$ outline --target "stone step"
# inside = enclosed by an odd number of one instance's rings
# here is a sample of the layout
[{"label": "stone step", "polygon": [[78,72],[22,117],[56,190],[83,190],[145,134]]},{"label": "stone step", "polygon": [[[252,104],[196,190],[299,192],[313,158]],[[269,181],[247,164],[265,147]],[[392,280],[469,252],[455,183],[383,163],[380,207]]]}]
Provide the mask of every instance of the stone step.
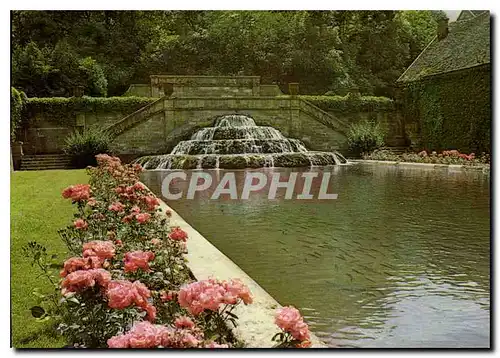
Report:
[{"label": "stone step", "polygon": [[37,168],[42,167],[69,167],[70,165],[70,163],[21,163],[21,168],[29,168],[33,167]]},{"label": "stone step", "polygon": [[45,154],[43,155],[26,155],[22,157],[21,163],[20,170],[44,170],[67,169],[71,169],[71,157],[64,154]]},{"label": "stone step", "polygon": [[49,158],[45,159],[35,159],[27,158],[29,159],[24,158],[21,160],[25,163],[50,163],[54,162],[55,163],[62,162],[67,163],[71,162],[71,159],[63,158],[65,159],[58,159],[54,158],[54,159]]},{"label": "stone step", "polygon": [[52,167],[31,167],[25,168],[21,167],[20,171],[32,171],[49,170],[62,170],[73,169],[69,167],[54,167],[50,166]]},{"label": "stone step", "polygon": [[70,159],[70,156],[62,154],[48,154],[46,155],[25,155],[24,154],[23,159]]}]

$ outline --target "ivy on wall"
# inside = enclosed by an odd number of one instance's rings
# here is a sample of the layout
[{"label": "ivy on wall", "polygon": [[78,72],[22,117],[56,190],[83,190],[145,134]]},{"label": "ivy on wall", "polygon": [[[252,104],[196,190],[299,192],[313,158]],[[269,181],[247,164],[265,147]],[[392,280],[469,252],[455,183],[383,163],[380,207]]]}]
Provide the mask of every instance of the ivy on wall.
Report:
[{"label": "ivy on wall", "polygon": [[438,151],[450,149],[456,149],[462,152],[491,153],[491,140],[490,136],[491,128],[490,77],[490,66],[488,65],[434,77],[432,79],[409,83],[406,87],[403,106],[408,127],[417,129],[412,138],[414,146],[419,149],[434,150]]},{"label": "ivy on wall", "polygon": [[63,97],[27,98],[26,111],[24,116],[25,124],[30,124],[36,118],[42,116],[48,118],[57,123],[68,125],[73,125],[77,114],[88,112],[111,112],[127,114],[137,110],[158,99],[157,98],[145,97],[135,97],[131,96],[123,97],[73,97],[69,98]]}]

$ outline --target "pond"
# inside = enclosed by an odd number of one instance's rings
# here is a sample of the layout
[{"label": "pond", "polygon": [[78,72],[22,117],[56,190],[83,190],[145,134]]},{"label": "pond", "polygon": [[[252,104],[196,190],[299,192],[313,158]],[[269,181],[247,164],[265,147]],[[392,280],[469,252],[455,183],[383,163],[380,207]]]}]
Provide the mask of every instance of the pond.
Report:
[{"label": "pond", "polygon": [[[266,192],[251,194],[249,200],[209,200],[209,196],[199,195],[193,200],[172,200],[167,203],[221,251],[230,258],[282,304],[295,306],[300,309],[313,332],[331,347],[421,347],[428,348],[489,347],[490,335],[490,175],[479,172],[449,172],[432,169],[413,169],[361,164],[302,169],[302,171],[331,171],[330,190],[338,194],[337,200],[284,200],[284,190],[279,190],[276,199],[269,200]],[[151,171],[144,174],[144,183],[161,197],[161,181],[169,171]],[[298,169],[264,168],[260,172],[279,172],[285,174]],[[244,176],[247,170],[235,171],[237,177]]]}]

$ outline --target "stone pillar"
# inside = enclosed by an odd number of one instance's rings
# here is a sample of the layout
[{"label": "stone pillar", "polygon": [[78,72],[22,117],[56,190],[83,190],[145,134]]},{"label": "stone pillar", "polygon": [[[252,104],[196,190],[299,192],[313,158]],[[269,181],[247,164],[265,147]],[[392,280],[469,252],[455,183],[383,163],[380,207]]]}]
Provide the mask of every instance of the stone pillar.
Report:
[{"label": "stone pillar", "polygon": [[84,93],[84,87],[82,86],[75,86],[73,89],[73,96],[76,97],[83,97]]},{"label": "stone pillar", "polygon": [[81,131],[85,129],[86,124],[85,115],[84,113],[80,113],[76,115],[75,125],[76,125],[77,130]]},{"label": "stone pillar", "polygon": [[258,78],[254,78],[252,82],[252,95],[255,96],[260,96],[260,79]]},{"label": "stone pillar", "polygon": [[11,142],[11,170],[19,170],[22,158],[24,155],[22,145],[23,147],[23,142],[18,141],[16,142]]},{"label": "stone pillar", "polygon": [[167,142],[168,134],[172,132],[175,128],[175,99],[171,98],[164,100],[164,109],[163,113],[164,127],[164,135],[165,145],[169,144]]},{"label": "stone pillar", "polygon": [[288,128],[289,134],[290,136],[294,137],[298,137],[298,136],[301,131],[300,108],[300,101],[301,100],[292,98],[291,100],[290,98],[290,119]]},{"label": "stone pillar", "polygon": [[289,83],[288,85],[289,89],[289,93],[291,96],[295,96],[299,94],[299,83]]}]

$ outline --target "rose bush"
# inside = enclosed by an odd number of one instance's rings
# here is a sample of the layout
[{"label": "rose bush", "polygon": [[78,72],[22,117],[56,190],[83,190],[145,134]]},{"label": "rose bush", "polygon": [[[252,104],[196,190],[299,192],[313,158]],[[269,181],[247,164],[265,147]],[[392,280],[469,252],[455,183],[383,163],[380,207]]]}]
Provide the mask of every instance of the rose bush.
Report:
[{"label": "rose bush", "polygon": [[[118,158],[105,155],[97,155],[97,167],[88,167],[89,185],[79,184],[65,189],[62,194],[64,198],[71,199],[77,209],[73,223],[58,232],[72,255],[61,265],[53,258],[49,259],[44,246],[31,242],[24,251],[42,271],[55,289],[50,295],[37,294],[45,308],[37,305],[31,312],[40,320],[52,319],[56,328],[66,339],[69,347],[96,348],[151,348],[155,347],[174,348],[223,348],[243,346],[232,334],[229,324],[237,325],[237,316],[232,312],[238,304],[252,304],[253,298],[248,288],[239,280],[222,281],[213,278],[196,282],[187,266],[185,257],[188,234],[180,228],[169,226],[170,213],[162,213],[159,209],[160,201],[138,180],[142,169],[139,165],[123,165]],[[295,309],[293,326],[283,326],[281,317],[276,323],[285,331],[277,339],[281,347],[308,347],[309,330]],[[55,270],[60,274],[57,280]]]},{"label": "rose bush", "polygon": [[424,150],[417,153],[410,153],[396,154],[388,150],[376,150],[369,154],[363,155],[363,159],[370,160],[378,160],[404,162],[428,163],[437,164],[453,164],[473,166],[474,165],[490,165],[490,156],[484,152],[478,157],[473,153],[467,154],[454,150],[443,151],[440,153],[435,152],[437,151],[428,152]]}]

